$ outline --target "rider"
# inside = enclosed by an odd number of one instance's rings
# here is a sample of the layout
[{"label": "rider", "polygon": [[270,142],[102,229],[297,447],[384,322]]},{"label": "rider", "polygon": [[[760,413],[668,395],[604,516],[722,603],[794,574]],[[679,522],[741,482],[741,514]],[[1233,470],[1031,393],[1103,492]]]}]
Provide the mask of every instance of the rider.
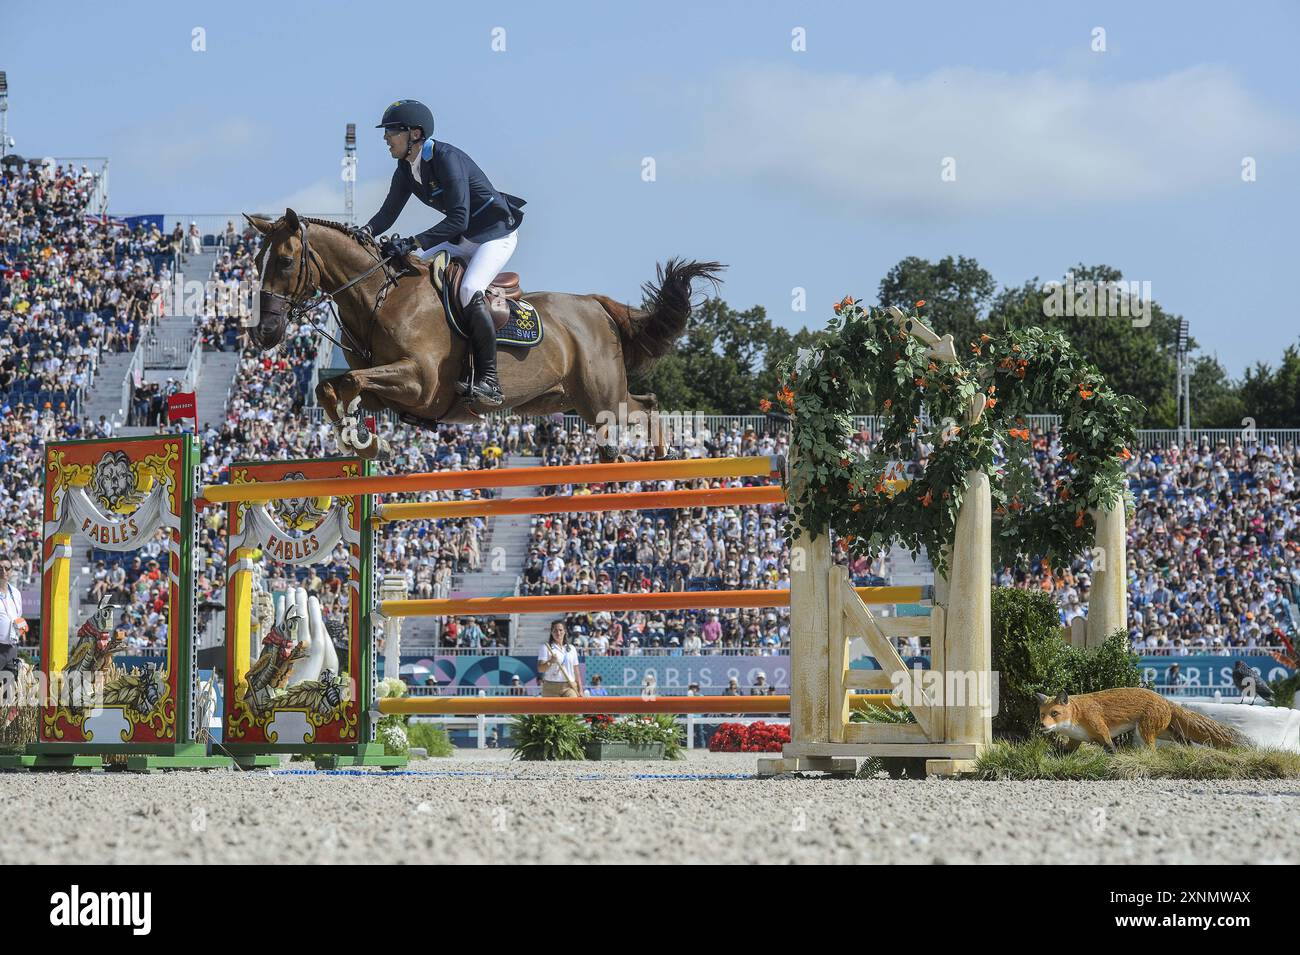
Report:
[{"label": "rider", "polygon": [[460,148],[433,139],[434,120],[430,109],[416,100],[398,100],[385,109],[380,125],[391,155],[398,161],[387,196],[379,212],[362,227],[375,236],[390,228],[412,194],[446,216],[439,224],[417,235],[386,242],[385,251],[401,258],[414,251],[425,261],[444,249],[467,263],[459,293],[471,344],[474,366],[471,400],[481,408],[499,407],[503,400],[496,373],[496,331],[484,291],[509,260],[517,243],[516,231],[522,221],[524,200],[496,190],[477,164]]}]

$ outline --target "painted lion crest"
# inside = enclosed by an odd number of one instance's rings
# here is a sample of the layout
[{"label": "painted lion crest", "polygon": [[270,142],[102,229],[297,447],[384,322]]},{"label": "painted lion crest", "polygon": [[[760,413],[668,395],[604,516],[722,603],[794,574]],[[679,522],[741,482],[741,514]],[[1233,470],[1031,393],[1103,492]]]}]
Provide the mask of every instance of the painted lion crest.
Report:
[{"label": "painted lion crest", "polygon": [[132,463],[126,452],[120,449],[116,449],[106,452],[94,466],[91,482],[91,490],[104,506],[113,511],[138,503],[139,495],[137,488],[137,482]]},{"label": "painted lion crest", "polygon": [[[300,498],[288,498],[273,503],[274,512],[284,526],[299,530],[305,529],[319,523],[326,513],[317,506],[317,499],[313,497],[304,497]],[[283,481],[296,481],[305,480],[305,474],[301,471],[284,474]]]}]

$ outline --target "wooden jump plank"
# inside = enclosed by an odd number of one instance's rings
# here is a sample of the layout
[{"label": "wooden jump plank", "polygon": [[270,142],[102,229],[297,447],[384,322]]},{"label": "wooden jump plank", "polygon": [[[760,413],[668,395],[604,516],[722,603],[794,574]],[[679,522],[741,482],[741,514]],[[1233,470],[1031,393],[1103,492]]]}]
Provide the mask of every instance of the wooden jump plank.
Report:
[{"label": "wooden jump plank", "polygon": [[845,673],[843,684],[847,689],[868,690],[886,692],[892,692],[894,685],[891,675],[883,670],[858,669],[850,668]]},{"label": "wooden jump plank", "polygon": [[845,738],[848,743],[924,743],[928,741],[925,731],[919,724],[869,723],[852,723],[847,728]]}]

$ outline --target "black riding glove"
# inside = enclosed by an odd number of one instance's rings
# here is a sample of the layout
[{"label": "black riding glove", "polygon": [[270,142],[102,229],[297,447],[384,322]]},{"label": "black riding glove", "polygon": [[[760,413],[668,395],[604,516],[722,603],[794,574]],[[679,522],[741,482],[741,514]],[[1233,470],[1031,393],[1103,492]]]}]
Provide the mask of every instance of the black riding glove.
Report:
[{"label": "black riding glove", "polygon": [[386,240],[384,252],[386,256],[392,256],[402,261],[419,246],[414,237],[398,237]]}]

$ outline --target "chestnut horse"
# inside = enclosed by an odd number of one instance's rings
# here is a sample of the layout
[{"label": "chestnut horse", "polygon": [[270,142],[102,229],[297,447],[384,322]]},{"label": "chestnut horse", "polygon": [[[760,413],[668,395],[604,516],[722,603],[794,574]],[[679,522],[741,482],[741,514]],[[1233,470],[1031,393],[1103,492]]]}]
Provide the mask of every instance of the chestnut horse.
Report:
[{"label": "chestnut horse", "polygon": [[[289,318],[302,319],[311,307],[327,298],[335,301],[350,371],[317,385],[316,395],[334,429],[341,452],[374,458],[387,453],[384,440],[365,429],[359,410],[390,409],[430,424],[481,420],[456,391],[466,362],[467,343],[451,331],[424,262],[413,256],[404,262],[385,263],[375,240],[340,223],[300,216],[290,209],[274,222],[254,216],[245,216],[263,238],[256,260],[261,286],[251,338],[263,352],[282,342]],[[720,263],[670,260],[658,270],[657,281],[643,286],[646,309],[631,308],[601,294],[526,293],[524,297],[544,316],[545,333],[541,344],[528,348],[501,345],[498,352],[498,376],[505,399],[502,409],[525,415],[543,415],[572,410],[607,435],[612,422],[647,420],[658,407],[654,394],[631,394],[628,377],[645,371],[671,349],[686,327],[691,308],[692,281],[701,278],[717,283]],[[617,433],[601,440],[601,453],[606,459],[617,454]],[[656,428],[656,453],[665,456],[664,438]]]}]

